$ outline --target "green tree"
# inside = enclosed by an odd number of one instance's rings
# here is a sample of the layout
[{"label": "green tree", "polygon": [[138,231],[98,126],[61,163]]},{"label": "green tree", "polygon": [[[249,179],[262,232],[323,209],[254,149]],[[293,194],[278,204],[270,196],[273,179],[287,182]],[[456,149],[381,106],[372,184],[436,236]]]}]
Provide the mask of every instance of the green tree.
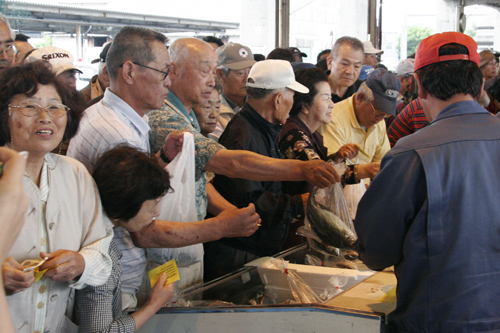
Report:
[{"label": "green tree", "polygon": [[427,27],[424,27],[416,25],[412,26],[407,29],[407,55],[410,55],[416,52],[418,45],[420,41],[433,34],[435,34],[433,30]]},{"label": "green tree", "polygon": [[472,28],[468,29],[466,29],[464,33],[468,35],[472,38],[474,38],[476,36],[477,32],[477,25],[474,23]]},{"label": "green tree", "polygon": [[53,45],[53,38],[50,36],[44,34],[43,36],[43,40],[35,44],[35,48],[37,48],[37,49],[45,46],[49,46]]}]

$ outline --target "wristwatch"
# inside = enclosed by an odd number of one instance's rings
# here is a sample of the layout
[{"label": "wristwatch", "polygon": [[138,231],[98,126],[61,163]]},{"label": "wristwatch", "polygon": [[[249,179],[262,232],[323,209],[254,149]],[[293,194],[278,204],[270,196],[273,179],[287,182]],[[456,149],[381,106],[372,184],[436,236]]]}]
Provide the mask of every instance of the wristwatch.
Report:
[{"label": "wristwatch", "polygon": [[168,164],[169,163],[171,163],[171,159],[170,161],[169,158],[165,155],[164,150],[162,145],[162,148],[160,150],[160,157],[164,162]]}]

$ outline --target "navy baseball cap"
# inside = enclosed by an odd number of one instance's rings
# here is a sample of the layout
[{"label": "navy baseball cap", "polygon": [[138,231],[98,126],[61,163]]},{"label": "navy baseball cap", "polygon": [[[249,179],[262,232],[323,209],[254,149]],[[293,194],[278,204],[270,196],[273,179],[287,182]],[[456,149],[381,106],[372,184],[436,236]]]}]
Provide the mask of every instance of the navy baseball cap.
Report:
[{"label": "navy baseball cap", "polygon": [[395,117],[396,113],[397,98],[402,85],[396,75],[382,68],[377,68],[371,73],[366,81],[366,83],[373,93],[376,104],[381,111]]}]

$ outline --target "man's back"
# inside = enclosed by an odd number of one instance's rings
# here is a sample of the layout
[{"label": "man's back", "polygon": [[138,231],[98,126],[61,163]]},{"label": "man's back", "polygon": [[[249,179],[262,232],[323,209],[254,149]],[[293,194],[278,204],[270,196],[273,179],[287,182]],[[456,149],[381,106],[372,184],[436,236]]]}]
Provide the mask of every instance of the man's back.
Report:
[{"label": "man's back", "polygon": [[[360,237],[362,260],[374,269],[394,265],[398,279],[398,305],[392,316],[399,330],[426,332],[490,331],[500,329],[500,308],[497,303],[500,296],[500,238],[498,218],[500,211],[495,194],[500,186],[500,174],[493,172],[500,158],[500,120],[493,117],[475,102],[467,101],[453,104],[442,111],[431,125],[408,137],[401,139],[397,146],[387,154],[382,163],[381,173],[377,176],[360,203],[357,215],[356,228]],[[368,234],[377,228],[377,237]],[[374,216],[380,222],[374,224]]]}]

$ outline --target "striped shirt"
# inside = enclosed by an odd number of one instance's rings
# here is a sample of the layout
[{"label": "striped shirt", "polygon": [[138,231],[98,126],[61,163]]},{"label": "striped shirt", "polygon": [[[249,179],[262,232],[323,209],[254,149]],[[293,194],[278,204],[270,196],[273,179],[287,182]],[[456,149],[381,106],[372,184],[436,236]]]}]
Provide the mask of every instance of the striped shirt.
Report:
[{"label": "striped shirt", "polygon": [[425,126],[429,123],[426,117],[421,103],[420,98],[414,100],[399,113],[389,127],[387,132],[391,147],[393,147],[399,139],[403,137],[411,134],[415,132]]},{"label": "striped shirt", "polygon": [[107,89],[102,100],[98,103],[86,109],[79,126],[79,131],[71,141],[68,148],[67,155],[76,159],[85,165],[86,168],[91,172],[99,156],[105,152],[120,144],[127,144],[140,149],[145,152],[150,152],[149,145],[148,133],[150,129],[147,116],[142,117],[124,101],[108,89]]},{"label": "striped shirt", "polygon": [[[127,144],[147,152],[150,152],[148,133],[150,129],[147,116],[142,117],[124,101],[110,90],[106,89],[103,99],[98,103],[86,109],[81,121],[77,135],[72,139],[68,148],[67,155],[76,159],[83,163],[91,173],[99,156],[105,152],[120,144]],[[122,293],[135,295],[141,284],[146,265],[146,256],[145,249],[135,247],[128,232],[122,228],[116,228],[113,240],[122,254],[122,264],[123,268],[122,281]]]}]

